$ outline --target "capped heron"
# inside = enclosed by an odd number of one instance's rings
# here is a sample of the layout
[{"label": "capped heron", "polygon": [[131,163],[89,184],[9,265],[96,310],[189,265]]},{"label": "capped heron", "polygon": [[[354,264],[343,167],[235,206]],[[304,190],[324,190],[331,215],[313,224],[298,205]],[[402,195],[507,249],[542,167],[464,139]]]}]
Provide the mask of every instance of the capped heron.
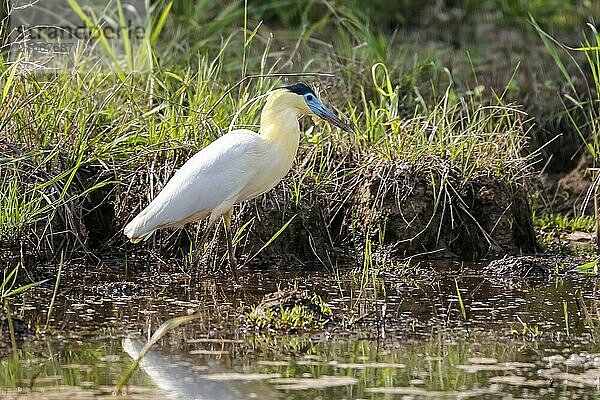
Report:
[{"label": "capped heron", "polygon": [[[272,189],[289,171],[299,146],[300,132],[298,118],[304,115],[316,116],[350,133],[352,129],[321,103],[314,91],[305,83],[301,82],[274,90],[269,94],[261,115],[259,134],[246,129],[234,130],[222,136],[194,155],[177,171],[151,203],[123,228],[125,235],[134,243],[146,240],[157,230],[168,227],[179,228],[186,224],[209,217],[208,231],[221,216],[225,224],[229,264],[237,284],[237,269],[232,240],[231,222],[233,205],[255,197]],[[201,243],[208,237],[206,233]]]}]

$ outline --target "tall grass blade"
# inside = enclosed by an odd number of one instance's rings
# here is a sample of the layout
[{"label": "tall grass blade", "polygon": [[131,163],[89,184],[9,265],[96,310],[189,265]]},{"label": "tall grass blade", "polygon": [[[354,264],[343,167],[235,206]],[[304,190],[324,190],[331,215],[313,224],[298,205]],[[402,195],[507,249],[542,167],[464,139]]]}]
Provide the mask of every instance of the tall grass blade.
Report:
[{"label": "tall grass blade", "polygon": [[61,252],[61,259],[60,257],[59,267],[56,280],[55,282],[54,289],[50,304],[48,309],[46,322],[45,327],[46,330],[48,326],[50,321],[51,315],[53,308],[60,283],[62,274],[62,271],[64,263],[64,252]]},{"label": "tall grass blade", "polygon": [[462,295],[461,295],[458,283],[457,278],[455,278],[455,283],[456,291],[458,298],[462,315],[464,320],[468,319],[467,318],[466,315],[466,311],[462,297]]},{"label": "tall grass blade", "polygon": [[157,42],[166,22],[173,4],[173,1],[170,1],[161,12],[156,22],[151,34],[150,41],[150,45],[155,45]]},{"label": "tall grass blade", "polygon": [[185,323],[199,318],[201,316],[195,313],[194,315],[178,317],[169,320],[163,323],[154,333],[141,350],[138,357],[131,363],[127,369],[121,376],[116,387],[115,392],[120,393],[122,389],[127,383],[137,368],[140,362],[153,345],[169,332],[174,329]]},{"label": "tall grass blade", "polygon": [[569,319],[567,302],[565,301],[563,301],[563,309],[565,328],[567,337],[571,337],[570,336]]},{"label": "tall grass blade", "polygon": [[247,261],[249,261],[253,259],[272,243],[274,241],[286,230],[290,223],[294,220],[297,215],[298,214],[294,214],[273,236]]}]

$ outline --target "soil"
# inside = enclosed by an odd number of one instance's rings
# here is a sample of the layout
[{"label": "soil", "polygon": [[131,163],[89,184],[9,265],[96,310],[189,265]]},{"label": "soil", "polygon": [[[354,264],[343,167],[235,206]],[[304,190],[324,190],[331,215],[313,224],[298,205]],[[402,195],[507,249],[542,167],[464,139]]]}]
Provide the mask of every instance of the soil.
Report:
[{"label": "soil", "polygon": [[400,258],[417,255],[468,260],[492,259],[505,254],[535,253],[537,248],[527,193],[522,186],[503,182],[491,176],[479,175],[463,185],[458,184],[459,179],[449,173],[442,195],[432,189],[432,177],[439,188],[442,178],[434,171],[418,171],[398,161],[381,161],[370,165],[363,170],[356,184],[345,182],[351,189],[342,190],[333,201],[329,190],[312,190],[310,201],[295,207],[286,202],[286,189],[283,185],[254,203],[254,207],[244,208],[239,218],[243,221],[253,217],[262,222],[253,226],[252,235],[264,239],[271,237],[292,215],[297,215],[290,225],[267,250],[270,256],[288,256],[285,261],[319,259],[363,251],[367,239],[380,247],[383,253],[392,258]]},{"label": "soil", "polygon": [[484,274],[488,276],[515,277],[525,278],[536,277],[546,277],[554,273],[555,267],[555,262],[547,258],[530,256],[506,256],[501,259],[492,261],[484,267]]},{"label": "soil", "polygon": [[542,175],[543,186],[551,188],[548,192],[552,206],[552,212],[557,213],[562,213],[570,215],[581,215],[582,212],[588,215],[593,215],[593,199],[590,195],[590,190],[592,182],[592,177],[589,169],[592,165],[592,161],[591,157],[587,152],[580,156],[576,166],[572,170],[562,173],[548,174]]}]

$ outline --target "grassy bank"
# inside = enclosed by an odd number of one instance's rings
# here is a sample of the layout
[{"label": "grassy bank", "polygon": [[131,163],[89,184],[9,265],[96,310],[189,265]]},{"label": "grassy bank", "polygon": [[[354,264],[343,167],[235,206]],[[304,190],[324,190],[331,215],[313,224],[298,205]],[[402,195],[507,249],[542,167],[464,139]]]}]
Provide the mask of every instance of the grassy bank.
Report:
[{"label": "grassy bank", "polygon": [[[562,107],[555,99],[562,76],[525,15],[533,11],[505,1],[499,12],[492,7],[496,2],[476,2],[456,15],[451,7],[405,5],[422,11],[421,24],[402,22],[379,24],[390,16],[373,14],[377,8],[356,8],[354,4],[312,3],[302,10],[292,7],[281,13],[268,6],[245,6],[235,2],[223,7],[180,1],[159,4],[145,38],[139,44],[123,43],[134,57],[111,60],[110,68],[94,59],[80,59],[60,70],[49,71],[3,57],[0,63],[0,245],[13,253],[52,257],[64,252],[71,257],[86,254],[92,258],[132,252],[121,231],[126,222],[150,201],[184,160],[233,127],[257,128],[262,102],[251,100],[282,83],[303,80],[316,84],[325,103],[333,105],[358,127],[355,137],[324,126],[313,127],[306,119],[300,152],[292,171],[275,190],[241,207],[236,220],[238,249],[252,257],[285,225],[288,239],[303,237],[300,254],[324,258],[341,247],[362,251],[371,244],[400,256],[444,249],[463,255],[445,242],[486,241],[488,250],[496,245],[515,251],[532,248],[530,237],[520,244],[514,228],[531,222],[525,192],[538,152],[528,150],[534,128]],[[199,231],[193,224],[182,231],[159,233],[148,246],[156,256],[190,260]],[[557,20],[565,9],[558,5],[540,18],[546,28],[558,27],[555,34],[583,26],[585,12],[599,12],[592,6],[567,5],[571,17]],[[498,28],[502,34],[499,42],[490,46],[485,33]],[[244,76],[270,75],[245,81],[230,92],[230,88]],[[466,249],[464,255],[480,258],[484,251]],[[307,72],[331,72],[334,76],[301,76]],[[463,28],[482,15],[486,17],[471,29]],[[526,54],[541,55],[536,61],[527,62]],[[503,226],[501,236],[493,236],[496,226]],[[440,13],[428,21],[428,10]],[[542,78],[540,69],[554,72]],[[405,224],[394,228],[395,221],[404,219]],[[525,202],[513,212],[515,202]],[[217,267],[219,257],[208,263]],[[301,74],[283,78],[282,73]],[[442,24],[444,14],[452,19]],[[404,216],[399,210],[413,210]]]}]

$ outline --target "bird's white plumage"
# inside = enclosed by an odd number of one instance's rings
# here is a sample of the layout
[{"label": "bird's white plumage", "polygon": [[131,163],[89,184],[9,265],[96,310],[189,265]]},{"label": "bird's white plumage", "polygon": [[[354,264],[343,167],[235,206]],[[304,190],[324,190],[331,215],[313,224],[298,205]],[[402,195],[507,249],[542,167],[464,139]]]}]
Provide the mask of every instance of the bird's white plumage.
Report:
[{"label": "bird's white plumage", "polygon": [[190,159],[177,171],[154,200],[124,228],[124,233],[133,241],[146,240],[155,230],[166,227],[179,227],[191,222],[210,216],[213,222],[232,207],[236,203],[252,198],[273,188],[290,168],[293,156],[283,159],[277,148],[256,133],[248,130],[236,130],[225,135],[213,142]]}]

